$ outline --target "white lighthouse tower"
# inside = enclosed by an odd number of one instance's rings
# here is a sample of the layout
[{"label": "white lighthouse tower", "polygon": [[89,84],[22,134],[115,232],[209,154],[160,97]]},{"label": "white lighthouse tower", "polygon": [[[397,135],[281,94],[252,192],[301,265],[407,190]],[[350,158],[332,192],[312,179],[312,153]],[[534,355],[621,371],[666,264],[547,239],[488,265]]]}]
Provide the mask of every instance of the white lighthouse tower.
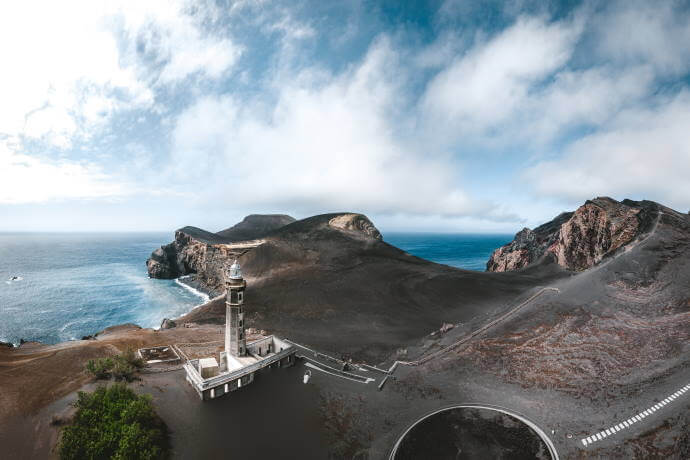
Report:
[{"label": "white lighthouse tower", "polygon": [[226,320],[225,343],[225,351],[228,356],[240,357],[246,355],[246,343],[243,306],[244,294],[246,283],[242,277],[241,268],[237,260],[235,260],[226,273],[226,285],[227,289],[226,298]]},{"label": "white lighthouse tower", "polygon": [[280,339],[272,335],[254,334],[251,341],[247,343],[244,318],[244,294],[246,283],[242,276],[241,267],[236,259],[225,272],[226,294],[226,313],[225,350],[219,353],[219,361],[214,357],[201,357],[197,359],[188,359],[183,365],[186,372],[186,378],[202,400],[214,399],[220,396],[244,387],[253,382],[255,373],[263,368],[273,366],[284,367],[294,365],[297,348],[289,341]]}]

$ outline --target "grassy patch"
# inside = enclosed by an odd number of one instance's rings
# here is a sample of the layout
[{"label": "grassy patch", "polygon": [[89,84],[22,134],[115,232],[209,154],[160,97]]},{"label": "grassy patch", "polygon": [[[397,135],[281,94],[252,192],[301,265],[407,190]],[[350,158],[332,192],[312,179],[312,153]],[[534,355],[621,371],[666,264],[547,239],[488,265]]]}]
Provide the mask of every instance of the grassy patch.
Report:
[{"label": "grassy patch", "polygon": [[58,450],[60,459],[166,459],[169,455],[169,446],[167,428],[155,412],[149,395],[138,396],[123,384],[115,384],[109,387],[102,386],[92,393],[79,392],[77,400],[74,404],[77,409],[73,421],[62,429]]},{"label": "grassy patch", "polygon": [[108,379],[112,377],[119,381],[123,380],[129,382],[135,379],[137,370],[143,367],[144,363],[142,359],[137,357],[133,349],[129,348],[119,355],[112,357],[94,359],[88,361],[85,368],[87,372],[92,375],[97,379]]}]

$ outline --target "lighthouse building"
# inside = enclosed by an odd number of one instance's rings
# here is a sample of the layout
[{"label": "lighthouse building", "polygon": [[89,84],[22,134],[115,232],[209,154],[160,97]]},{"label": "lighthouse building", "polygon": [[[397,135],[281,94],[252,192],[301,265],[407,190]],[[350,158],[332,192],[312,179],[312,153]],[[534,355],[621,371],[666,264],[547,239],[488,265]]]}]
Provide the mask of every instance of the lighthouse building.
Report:
[{"label": "lighthouse building", "polygon": [[220,352],[219,359],[211,357],[189,360],[184,364],[188,381],[195,389],[202,400],[213,399],[247,385],[253,381],[256,372],[266,367],[286,367],[294,364],[296,348],[288,342],[272,335],[247,343],[245,327],[244,295],[246,286],[239,263],[236,259],[226,273],[226,319],[224,351]]}]

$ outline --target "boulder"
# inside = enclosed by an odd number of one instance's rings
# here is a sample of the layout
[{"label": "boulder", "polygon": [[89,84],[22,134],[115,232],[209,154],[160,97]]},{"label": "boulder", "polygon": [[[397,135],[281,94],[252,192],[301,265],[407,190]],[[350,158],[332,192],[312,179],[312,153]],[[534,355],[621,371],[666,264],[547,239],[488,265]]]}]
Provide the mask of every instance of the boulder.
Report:
[{"label": "boulder", "polygon": [[161,324],[160,328],[161,330],[175,328],[176,326],[175,320],[174,322],[173,320],[166,318],[164,318]]}]

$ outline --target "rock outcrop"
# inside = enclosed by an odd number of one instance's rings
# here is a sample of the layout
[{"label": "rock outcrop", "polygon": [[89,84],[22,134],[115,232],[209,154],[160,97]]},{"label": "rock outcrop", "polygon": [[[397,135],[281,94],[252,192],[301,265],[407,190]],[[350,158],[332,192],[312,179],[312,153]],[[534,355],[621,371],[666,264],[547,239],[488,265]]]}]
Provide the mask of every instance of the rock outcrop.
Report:
[{"label": "rock outcrop", "polygon": [[164,318],[161,324],[160,329],[162,330],[175,328],[177,323],[173,320],[166,318]]},{"label": "rock outcrop", "polygon": [[[149,277],[170,279],[194,273],[197,282],[215,293],[222,293],[225,267],[236,257],[250,262],[248,276],[266,275],[284,267],[313,263],[317,253],[324,261],[329,251],[328,247],[336,240],[346,245],[337,247],[342,249],[347,247],[347,241],[359,241],[355,244],[378,242],[382,239],[380,232],[365,215],[353,213],[339,213],[315,216],[298,221],[289,216],[281,215],[250,215],[237,225],[217,233],[211,233],[195,227],[185,227],[175,232],[175,241],[155,250],[147,261]],[[309,240],[313,248],[300,248],[298,241]],[[324,250],[316,250],[317,245]]]},{"label": "rock outcrop", "polygon": [[647,201],[638,202],[629,200],[619,202],[607,197],[601,197],[588,201],[574,212],[561,214],[552,221],[533,230],[526,228],[517,233],[512,242],[495,250],[487,264],[487,271],[499,272],[519,269],[545,258],[552,258],[561,266],[570,270],[580,271],[594,266],[604,258],[630,243],[650,229],[659,211],[659,204]]},{"label": "rock outcrop", "polygon": [[239,241],[252,240],[260,238],[296,220],[288,215],[249,215],[241,222],[234,226],[217,233],[209,232],[195,227],[187,226],[176,231],[174,241],[155,250],[147,261],[147,269],[150,277],[155,278],[170,279],[189,274],[211,272],[211,276],[202,277],[199,281],[206,282],[209,278],[213,281],[206,284],[212,289],[218,284],[215,280],[223,267],[214,262],[220,257],[224,263],[224,258],[241,255],[243,251],[233,251],[228,249],[227,245]]},{"label": "rock outcrop", "polygon": [[333,227],[349,231],[374,239],[381,240],[382,236],[378,230],[366,216],[359,214],[342,214],[329,220],[329,225]]},{"label": "rock outcrop", "polygon": [[150,277],[155,278],[172,279],[190,273],[196,273],[205,258],[206,249],[209,245],[218,244],[223,240],[214,241],[199,236],[198,232],[193,231],[191,227],[185,227],[175,232],[175,239],[172,243],[163,246],[155,250],[147,261],[147,268]]}]

